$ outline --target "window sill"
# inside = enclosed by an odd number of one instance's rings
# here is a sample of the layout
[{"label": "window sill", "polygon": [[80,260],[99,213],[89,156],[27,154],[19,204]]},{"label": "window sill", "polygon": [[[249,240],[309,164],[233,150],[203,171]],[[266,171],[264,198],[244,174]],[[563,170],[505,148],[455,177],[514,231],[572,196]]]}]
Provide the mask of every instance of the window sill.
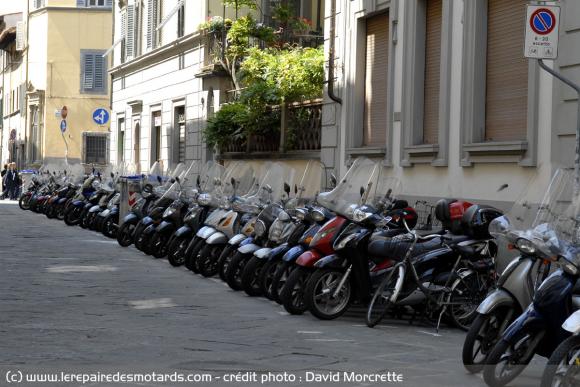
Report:
[{"label": "window sill", "polygon": [[376,147],[359,147],[357,148],[349,148],[346,150],[346,154],[351,157],[363,156],[372,157],[384,157],[386,154],[386,148]]},{"label": "window sill", "polygon": [[404,148],[405,159],[402,160],[401,165],[404,167],[410,167],[416,164],[430,164],[433,166],[445,166],[448,164],[444,161],[442,161],[437,158],[439,154],[440,148],[438,144],[420,144],[418,145],[411,145]]},{"label": "window sill", "polygon": [[463,151],[465,152],[465,156],[461,163],[464,166],[471,166],[475,163],[521,163],[528,149],[528,145],[527,141],[507,141],[505,142],[487,142],[479,143],[463,144]]},{"label": "window sill", "polygon": [[306,159],[313,159],[320,160],[320,150],[313,150],[311,151],[298,151],[276,152],[227,152],[216,155],[218,160],[226,160],[271,159],[301,160]]}]

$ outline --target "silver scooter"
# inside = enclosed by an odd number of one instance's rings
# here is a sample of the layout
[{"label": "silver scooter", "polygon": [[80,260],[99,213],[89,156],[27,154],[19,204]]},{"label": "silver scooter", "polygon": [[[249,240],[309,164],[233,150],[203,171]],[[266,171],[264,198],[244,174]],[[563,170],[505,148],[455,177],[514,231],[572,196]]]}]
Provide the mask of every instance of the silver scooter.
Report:
[{"label": "silver scooter", "polygon": [[[507,265],[498,278],[496,288],[482,301],[477,310],[477,314],[468,332],[463,345],[462,358],[464,366],[469,373],[477,373],[482,371],[489,353],[508,326],[525,311],[532,301],[537,289],[548,275],[551,267],[551,261],[545,258],[530,241],[536,233],[533,229],[543,223],[542,208],[547,208],[554,195],[555,185],[550,184],[540,203],[539,207],[532,205],[529,195],[531,190],[526,188],[520,198],[514,204],[511,210],[503,216],[495,219],[490,223],[489,230],[490,234],[499,241],[504,241],[507,249],[516,250],[520,253]],[[535,177],[527,187],[537,186],[539,182],[539,176]]]}]

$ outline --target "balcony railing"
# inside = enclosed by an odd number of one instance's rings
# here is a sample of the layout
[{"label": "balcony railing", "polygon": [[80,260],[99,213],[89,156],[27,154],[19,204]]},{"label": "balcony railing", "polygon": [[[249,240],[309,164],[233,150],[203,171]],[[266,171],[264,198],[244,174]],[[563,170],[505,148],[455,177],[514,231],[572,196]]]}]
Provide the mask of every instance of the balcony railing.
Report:
[{"label": "balcony railing", "polygon": [[269,114],[280,116],[280,126],[265,133],[251,134],[247,138],[234,139],[225,147],[220,150],[220,157],[225,158],[255,158],[264,157],[281,158],[299,156],[308,153],[316,153],[320,150],[321,144],[322,100],[318,99],[299,103],[293,103],[283,107],[274,107]]}]

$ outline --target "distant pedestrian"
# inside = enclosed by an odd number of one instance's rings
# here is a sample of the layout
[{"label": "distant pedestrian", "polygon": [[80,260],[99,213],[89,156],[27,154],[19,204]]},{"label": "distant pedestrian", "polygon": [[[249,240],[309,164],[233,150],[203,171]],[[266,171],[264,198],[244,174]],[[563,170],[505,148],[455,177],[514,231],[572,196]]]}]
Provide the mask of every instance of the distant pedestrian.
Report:
[{"label": "distant pedestrian", "polygon": [[0,179],[2,186],[2,192],[0,196],[0,199],[4,199],[6,197],[7,193],[7,187],[5,183],[5,179],[4,178],[8,170],[8,164],[4,164],[3,168],[0,173]]},{"label": "distant pedestrian", "polygon": [[9,168],[4,178],[4,181],[7,188],[7,194],[10,200],[16,200],[20,184],[20,177],[16,168],[16,164],[14,162],[9,165]]}]

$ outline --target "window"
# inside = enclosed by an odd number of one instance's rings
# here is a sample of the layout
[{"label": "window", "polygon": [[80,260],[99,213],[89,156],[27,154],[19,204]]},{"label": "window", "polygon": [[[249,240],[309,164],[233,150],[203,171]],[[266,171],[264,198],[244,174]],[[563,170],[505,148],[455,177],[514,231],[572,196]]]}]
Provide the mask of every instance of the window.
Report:
[{"label": "window", "polygon": [[104,51],[87,51],[83,50],[81,53],[81,92],[85,93],[106,94],[107,88],[107,76],[106,59],[103,57]]},{"label": "window", "polygon": [[147,49],[155,49],[159,45],[161,37],[157,27],[160,23],[160,16],[162,13],[161,4],[160,0],[148,0],[147,7],[147,16],[148,20],[147,27]]},{"label": "window", "polygon": [[119,118],[117,122],[118,143],[117,146],[118,146],[117,153],[118,154],[117,161],[121,162],[125,160],[124,155],[125,132],[125,122],[124,118]]},{"label": "window", "polygon": [[95,7],[112,8],[112,4],[113,0],[77,0],[77,7],[90,7],[94,8]]},{"label": "window", "polygon": [[363,146],[384,147],[386,143],[387,127],[387,119],[386,110],[388,94],[388,69],[389,29],[389,13],[384,13],[379,15],[370,17],[366,20],[366,43],[365,66],[365,89],[363,135]]},{"label": "window", "polygon": [[173,163],[177,164],[185,161],[186,145],[186,129],[185,110],[185,106],[178,106],[174,108],[173,143],[174,148],[173,155]]},{"label": "window", "polygon": [[424,96],[423,133],[422,144],[434,144],[438,142],[439,116],[440,71],[441,51],[441,32],[442,10],[442,0],[426,0],[425,37],[425,63]]},{"label": "window", "polygon": [[83,162],[87,164],[108,164],[108,153],[107,149],[108,139],[108,133],[97,133],[83,132]]},{"label": "window", "polygon": [[177,18],[178,18],[177,25],[177,34],[178,38],[183,37],[185,32],[185,2],[182,2],[180,6],[179,6]]},{"label": "window", "polygon": [[485,130],[485,141],[500,141],[521,140],[525,139],[526,135],[528,79],[528,60],[522,56],[523,49],[524,23],[515,21],[525,20],[525,0],[510,1],[488,0],[487,59],[486,67]]},{"label": "window", "polygon": [[539,102],[539,68],[522,57],[523,43],[524,23],[514,21],[525,20],[526,0],[503,1],[499,0],[488,0],[475,2],[465,2],[465,17],[464,28],[461,105],[462,166],[470,166],[477,162],[492,163],[518,163],[524,166],[536,166],[538,129],[537,109]]},{"label": "window", "polygon": [[35,9],[41,8],[45,6],[45,0],[34,0],[33,5]]},{"label": "window", "polygon": [[135,58],[138,54],[137,50],[139,38],[138,30],[139,22],[138,13],[135,4],[128,4],[126,12],[126,29],[125,48],[124,59],[129,60]]},{"label": "window", "polygon": [[32,162],[40,161],[42,158],[42,137],[40,119],[40,115],[41,113],[38,105],[34,105],[30,107],[31,137],[31,153],[30,157]]},{"label": "window", "polygon": [[160,160],[161,154],[161,111],[157,111],[152,113],[151,132],[151,163]]}]

